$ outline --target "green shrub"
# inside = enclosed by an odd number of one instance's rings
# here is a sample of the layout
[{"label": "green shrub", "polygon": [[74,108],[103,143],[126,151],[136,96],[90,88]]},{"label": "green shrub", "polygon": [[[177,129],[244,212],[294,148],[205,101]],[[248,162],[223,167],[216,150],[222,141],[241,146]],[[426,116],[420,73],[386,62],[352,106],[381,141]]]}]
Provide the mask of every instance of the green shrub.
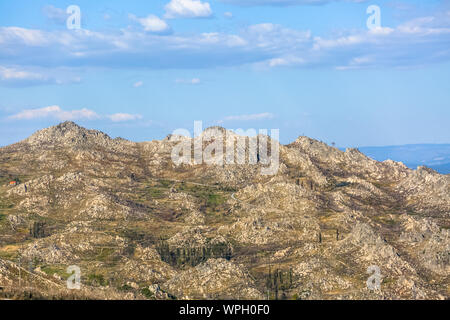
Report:
[{"label": "green shrub", "polygon": [[123,285],[118,288],[119,291],[129,292],[127,291],[132,291],[133,289],[132,287],[126,284]]},{"label": "green shrub", "polygon": [[105,280],[103,275],[99,274],[89,274],[88,277],[88,282],[92,285],[106,286],[107,284],[106,280]]},{"label": "green shrub", "polygon": [[207,206],[212,207],[216,207],[224,203],[225,201],[225,200],[222,196],[217,194],[212,193],[208,195],[207,202]]},{"label": "green shrub", "polygon": [[152,293],[149,288],[146,287],[146,288],[141,289],[141,294],[145,296],[145,297],[149,299],[154,297],[153,291]]}]

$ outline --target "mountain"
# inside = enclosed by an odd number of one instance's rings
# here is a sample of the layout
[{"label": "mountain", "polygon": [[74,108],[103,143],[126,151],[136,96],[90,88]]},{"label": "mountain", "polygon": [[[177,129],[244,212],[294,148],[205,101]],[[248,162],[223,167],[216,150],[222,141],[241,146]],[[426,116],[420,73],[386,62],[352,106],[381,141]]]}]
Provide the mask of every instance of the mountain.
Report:
[{"label": "mountain", "polygon": [[419,166],[426,166],[435,170],[443,174],[450,174],[450,144],[418,144],[416,145],[390,146],[382,147],[363,147],[359,148],[360,151],[372,158],[379,161],[383,161],[389,159],[402,162],[410,168],[415,169]]},{"label": "mountain", "polygon": [[[448,299],[450,267],[450,178],[424,166],[414,170],[392,160],[377,162],[355,149],[342,151],[307,137],[300,137],[287,146],[269,139],[267,150],[273,160],[279,150],[279,167],[271,174],[262,174],[267,167],[261,150],[253,157],[254,163],[230,164],[218,162],[179,162],[174,151],[183,146],[189,152],[208,151],[219,159],[230,156],[209,148],[218,142],[217,131],[225,137],[227,150],[232,150],[237,158],[251,155],[252,146],[264,140],[264,136],[244,138],[222,128],[209,128],[194,139],[170,135],[166,139],[137,143],[119,138],[113,139],[100,131],[84,129],[71,121],[42,130],[24,140],[0,149],[0,298],[115,299],[329,299]],[[81,272],[81,290],[66,289],[69,266],[78,266]],[[377,267],[381,287],[376,290],[368,284],[377,284]]]}]

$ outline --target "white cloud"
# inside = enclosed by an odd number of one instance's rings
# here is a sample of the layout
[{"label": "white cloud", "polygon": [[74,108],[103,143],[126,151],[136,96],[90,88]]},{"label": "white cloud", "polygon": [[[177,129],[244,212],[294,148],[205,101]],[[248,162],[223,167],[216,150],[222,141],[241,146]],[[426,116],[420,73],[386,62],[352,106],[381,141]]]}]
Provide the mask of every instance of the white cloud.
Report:
[{"label": "white cloud", "polygon": [[51,5],[48,5],[43,7],[42,11],[43,13],[47,18],[48,19],[57,24],[61,24],[61,25],[65,24],[67,19],[69,16],[66,12],[66,11],[60,8],[55,7]]},{"label": "white cloud", "polygon": [[393,32],[394,32],[394,29],[387,27],[377,27],[370,30],[369,29],[369,33],[373,34],[388,35]]},{"label": "white cloud", "polygon": [[57,84],[57,85],[73,83],[79,83],[82,79],[79,77],[73,76],[67,71],[64,77],[58,78],[50,71],[46,70],[27,69],[12,67],[8,67],[0,66],[0,85],[14,87],[21,87],[37,85]]},{"label": "white cloud", "polygon": [[300,65],[306,62],[305,61],[305,60],[299,57],[293,56],[283,56],[285,57],[280,57],[268,60],[267,63],[269,67],[276,67],[285,66]]},{"label": "white cloud", "polygon": [[147,15],[149,16],[143,18],[139,18],[134,15],[130,14],[129,17],[132,20],[137,22],[141,24],[145,31],[155,33],[166,33],[170,32],[170,28],[169,26],[165,21],[154,15]]},{"label": "white cloud", "polygon": [[143,81],[139,81],[135,83],[134,82],[133,87],[137,88],[143,86],[144,82],[143,84]]},{"label": "white cloud", "polygon": [[225,12],[224,15],[225,18],[229,18],[229,19],[233,18],[233,16],[232,12]]},{"label": "white cloud", "polygon": [[201,83],[201,80],[198,78],[194,78],[190,79],[176,79],[176,81],[174,82],[181,84],[187,84],[196,85]]},{"label": "white cloud", "polygon": [[271,113],[260,113],[258,114],[250,114],[242,115],[230,116],[226,117],[223,119],[218,121],[218,123],[222,123],[226,121],[251,121],[260,120],[271,119],[275,116]]},{"label": "white cloud", "polygon": [[179,18],[203,18],[212,16],[212,11],[209,3],[198,0],[171,0],[165,7],[166,12],[164,17],[168,19]]},{"label": "white cloud", "polygon": [[399,26],[398,30],[406,34],[422,36],[428,36],[448,34],[450,33],[450,15],[447,13],[446,15],[441,13],[438,17],[432,16],[423,17],[411,20]]},{"label": "white cloud", "polygon": [[58,106],[55,105],[42,108],[34,109],[30,109],[24,110],[16,114],[12,115],[8,117],[9,119],[20,120],[27,120],[47,118],[52,118],[57,119],[62,121],[67,120],[78,120],[82,119],[93,120],[99,118],[98,114],[91,110],[83,108],[84,109],[66,111],[62,109]]},{"label": "white cloud", "polygon": [[74,120],[93,120],[104,119],[106,118],[114,122],[123,122],[137,120],[144,118],[142,116],[137,114],[119,113],[104,116],[98,115],[95,111],[85,108],[77,110],[63,110],[60,106],[54,105],[41,108],[31,109],[27,109],[19,112],[8,117],[8,119],[13,120],[24,120],[47,119],[56,119],[61,121]]},{"label": "white cloud", "polygon": [[47,45],[52,43],[54,39],[48,37],[49,34],[43,31],[39,30],[22,28],[18,27],[0,27],[0,44],[13,44],[17,46],[24,46],[43,47]]},{"label": "white cloud", "polygon": [[41,74],[22,70],[20,70],[13,68],[8,68],[0,66],[0,76],[1,80],[7,81],[20,80],[29,80],[33,81],[35,80],[40,81],[47,80],[46,76]]},{"label": "white cloud", "polygon": [[123,122],[137,120],[144,118],[141,115],[135,114],[119,113],[115,113],[117,114],[114,114],[107,116],[111,121],[116,122]]}]

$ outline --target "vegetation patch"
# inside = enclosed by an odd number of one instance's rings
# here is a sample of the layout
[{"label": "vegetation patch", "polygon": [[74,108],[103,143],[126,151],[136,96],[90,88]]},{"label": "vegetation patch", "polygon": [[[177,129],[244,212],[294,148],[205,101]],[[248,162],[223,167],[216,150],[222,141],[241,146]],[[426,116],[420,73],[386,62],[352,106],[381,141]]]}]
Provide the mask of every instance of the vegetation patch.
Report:
[{"label": "vegetation patch", "polygon": [[94,286],[107,286],[108,283],[107,282],[102,274],[98,274],[92,273],[94,274],[89,274],[87,277],[87,281],[89,285]]},{"label": "vegetation patch", "polygon": [[221,205],[226,202],[226,199],[222,196],[221,195],[212,193],[213,194],[209,194],[207,200],[207,206],[209,207],[216,208],[216,207]]},{"label": "vegetation patch", "polygon": [[162,239],[156,248],[161,257],[161,260],[175,267],[187,266],[191,266],[193,267],[201,263],[206,261],[210,258],[222,258],[230,260],[232,255],[232,248],[226,243],[220,243],[209,245],[202,247],[170,247],[168,243]]},{"label": "vegetation patch", "polygon": [[10,209],[14,207],[14,204],[10,203],[7,202],[2,199],[0,199],[0,209]]},{"label": "vegetation patch", "polygon": [[395,226],[398,222],[391,218],[387,216],[382,216],[381,215],[373,217],[373,220],[384,225],[391,227]]},{"label": "vegetation patch", "polygon": [[8,245],[1,248],[0,249],[0,258],[6,259],[9,260],[14,260],[20,248],[18,245]]},{"label": "vegetation patch", "polygon": [[111,248],[99,248],[96,256],[96,260],[104,262],[111,262],[111,259],[112,261],[114,257],[113,257],[115,249]]},{"label": "vegetation patch", "polygon": [[153,293],[150,289],[146,287],[147,288],[144,288],[140,290],[141,294],[145,296],[146,298],[150,299],[154,298],[154,294]]},{"label": "vegetation patch", "polygon": [[170,185],[173,184],[170,180],[159,180],[157,187],[165,188],[169,188]]},{"label": "vegetation patch", "polygon": [[151,197],[152,198],[156,199],[160,199],[164,197],[166,190],[163,190],[159,188],[155,187],[151,187],[148,189],[148,193]]},{"label": "vegetation patch", "polygon": [[127,284],[123,284],[122,286],[118,287],[119,292],[120,291],[127,292],[134,291],[134,288]]},{"label": "vegetation patch", "polygon": [[47,274],[47,275],[52,276],[55,274],[62,278],[62,279],[67,280],[70,275],[71,274],[66,273],[66,269],[64,266],[56,265],[46,265],[41,267],[41,271],[42,271]]},{"label": "vegetation patch", "polygon": [[287,271],[285,271],[278,269],[273,270],[269,267],[269,271],[266,277],[266,291],[271,299],[280,300],[278,299],[283,299],[283,300],[288,298],[288,291],[292,289],[294,281],[293,277],[293,273],[291,268]]}]

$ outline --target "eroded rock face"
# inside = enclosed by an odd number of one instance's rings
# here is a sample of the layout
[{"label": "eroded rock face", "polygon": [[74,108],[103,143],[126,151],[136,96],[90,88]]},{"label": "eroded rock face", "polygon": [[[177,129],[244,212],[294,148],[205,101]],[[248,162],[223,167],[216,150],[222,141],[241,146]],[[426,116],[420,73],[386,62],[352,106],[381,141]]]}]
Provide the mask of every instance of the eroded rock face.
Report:
[{"label": "eroded rock face", "polygon": [[[0,149],[0,178],[2,182],[14,177],[21,181],[16,185],[0,185],[0,286],[13,285],[18,279],[18,264],[46,279],[35,280],[41,297],[53,297],[50,280],[64,287],[65,269],[72,264],[80,267],[86,296],[101,299],[106,298],[149,299],[264,299],[448,299],[450,267],[450,178],[423,167],[414,170],[394,161],[376,162],[353,148],[344,152],[313,139],[301,137],[289,145],[279,145],[279,170],[273,175],[261,175],[262,164],[176,164],[171,160],[172,149],[181,141],[198,147],[200,139],[170,136],[160,141],[136,143],[121,139],[113,139],[98,131],[85,129],[70,122],[39,131],[24,141]],[[370,275],[366,269],[377,266],[381,275],[381,290],[370,290],[366,283]],[[241,137],[222,128],[216,128],[227,138],[226,145],[234,145]],[[204,147],[213,142],[212,128],[202,134]],[[247,156],[248,144],[235,146],[236,156]],[[261,137],[244,138],[249,144]],[[65,296],[64,289],[56,293]],[[39,232],[32,231],[37,224]]]},{"label": "eroded rock face", "polygon": [[259,299],[263,299],[263,295],[255,288],[254,282],[248,272],[244,269],[224,259],[210,259],[206,262],[199,265],[194,268],[181,273],[170,280],[162,286],[169,291],[175,293],[176,296],[182,299],[206,299],[223,298],[227,297],[232,298]]},{"label": "eroded rock face", "polygon": [[417,211],[422,212],[432,212],[434,211],[443,213],[448,220],[450,212],[450,201],[449,197],[450,191],[450,175],[442,175],[429,168],[420,167],[415,171],[414,171],[398,184],[397,189],[400,194],[404,195],[408,204]]},{"label": "eroded rock face", "polygon": [[444,276],[448,276],[450,269],[450,244],[449,240],[450,236],[450,230],[439,227],[431,218],[417,218],[406,216],[402,218],[404,230],[400,236],[400,241],[416,249],[414,251],[415,259],[419,260],[424,267],[437,274]]},{"label": "eroded rock face", "polygon": [[96,146],[111,148],[119,151],[127,146],[133,144],[123,139],[112,139],[107,135],[99,131],[85,129],[72,122],[65,122],[53,127],[41,130],[37,132],[24,141],[32,147],[42,148],[43,147],[53,147],[59,145],[68,146],[72,148],[77,148],[86,149]]}]

